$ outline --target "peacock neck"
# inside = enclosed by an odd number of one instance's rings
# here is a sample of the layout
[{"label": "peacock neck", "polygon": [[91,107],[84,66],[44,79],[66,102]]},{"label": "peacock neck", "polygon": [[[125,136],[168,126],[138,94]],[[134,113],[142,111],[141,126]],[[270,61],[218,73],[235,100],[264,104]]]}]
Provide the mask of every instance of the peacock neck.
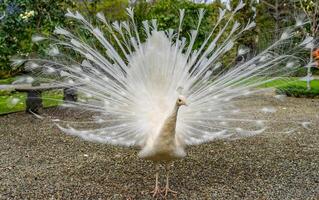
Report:
[{"label": "peacock neck", "polygon": [[170,118],[171,116],[174,121],[175,123],[175,127],[176,125],[177,117],[180,106],[177,105],[177,103],[174,107],[174,108],[170,116]]},{"label": "peacock neck", "polygon": [[169,123],[170,121],[174,127],[175,130],[176,127],[177,117],[180,106],[179,106],[176,104],[168,117],[166,121],[167,122]]},{"label": "peacock neck", "polygon": [[176,104],[171,112],[164,122],[163,126],[162,126],[159,136],[161,138],[169,139],[167,138],[174,139],[175,139],[175,133],[177,118],[179,108],[180,107]]}]

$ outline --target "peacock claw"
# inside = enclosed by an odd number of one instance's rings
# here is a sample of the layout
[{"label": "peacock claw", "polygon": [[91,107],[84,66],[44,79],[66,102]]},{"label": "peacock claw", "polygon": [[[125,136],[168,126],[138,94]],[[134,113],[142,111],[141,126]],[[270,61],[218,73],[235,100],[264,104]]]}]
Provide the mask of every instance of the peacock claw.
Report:
[{"label": "peacock claw", "polygon": [[155,196],[156,197],[160,196],[158,195],[162,196],[160,187],[156,186],[153,191],[149,192],[154,195],[152,195],[154,199]]},{"label": "peacock claw", "polygon": [[164,196],[165,198],[168,194],[169,193],[173,193],[171,194],[175,195],[179,192],[171,190],[169,187],[165,187],[161,192],[164,192]]}]

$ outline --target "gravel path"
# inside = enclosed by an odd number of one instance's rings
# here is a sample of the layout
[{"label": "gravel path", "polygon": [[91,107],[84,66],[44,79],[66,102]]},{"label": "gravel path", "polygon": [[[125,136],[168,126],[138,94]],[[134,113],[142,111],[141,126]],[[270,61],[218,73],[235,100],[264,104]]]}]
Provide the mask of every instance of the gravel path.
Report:
[{"label": "gravel path", "polygon": [[[279,123],[272,126],[267,133],[253,137],[232,141],[216,141],[209,144],[188,148],[188,156],[183,160],[175,162],[171,179],[172,188],[180,193],[175,197],[171,196],[167,199],[292,199],[319,199],[319,99],[303,99],[287,98],[285,103],[270,97],[262,98],[252,98],[245,102],[253,108],[267,101],[279,111],[275,113],[275,120],[285,122],[297,119],[301,122],[306,121],[312,122],[308,129],[301,126],[293,133],[284,133],[280,132],[287,124]],[[137,158],[137,150],[86,142],[74,137],[62,134],[52,123],[34,118],[21,112],[0,117],[0,199],[145,199],[152,199],[149,192],[154,187],[154,166],[150,163]],[[87,115],[55,109],[46,109],[45,113],[71,119],[84,119]],[[160,182],[164,183],[163,174]]]}]

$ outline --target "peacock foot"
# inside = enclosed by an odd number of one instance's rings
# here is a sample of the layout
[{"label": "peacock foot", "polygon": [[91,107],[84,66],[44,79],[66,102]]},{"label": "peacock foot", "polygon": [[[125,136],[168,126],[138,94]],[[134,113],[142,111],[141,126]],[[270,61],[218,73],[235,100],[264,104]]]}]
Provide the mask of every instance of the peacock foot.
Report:
[{"label": "peacock foot", "polygon": [[167,193],[172,193],[174,196],[179,192],[171,190],[170,188],[166,186],[161,192],[164,192],[164,197],[165,197],[169,194]]},{"label": "peacock foot", "polygon": [[152,198],[157,197],[163,195],[161,194],[161,190],[160,187],[157,186],[153,189],[155,190],[153,190],[149,193],[154,194],[152,196],[154,197]]}]

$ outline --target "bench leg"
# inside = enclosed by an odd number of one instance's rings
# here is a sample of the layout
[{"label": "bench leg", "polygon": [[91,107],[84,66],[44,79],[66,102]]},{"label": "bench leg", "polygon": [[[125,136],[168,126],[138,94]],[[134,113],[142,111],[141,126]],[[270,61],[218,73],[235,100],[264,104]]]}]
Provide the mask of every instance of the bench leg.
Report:
[{"label": "bench leg", "polygon": [[41,91],[36,91],[32,90],[27,92],[26,107],[26,112],[29,113],[33,113],[31,112],[38,114],[41,108],[42,109],[43,107],[41,95]]},{"label": "bench leg", "polygon": [[65,101],[76,102],[77,100],[77,90],[74,88],[65,88],[64,91],[64,95],[63,100]]}]

